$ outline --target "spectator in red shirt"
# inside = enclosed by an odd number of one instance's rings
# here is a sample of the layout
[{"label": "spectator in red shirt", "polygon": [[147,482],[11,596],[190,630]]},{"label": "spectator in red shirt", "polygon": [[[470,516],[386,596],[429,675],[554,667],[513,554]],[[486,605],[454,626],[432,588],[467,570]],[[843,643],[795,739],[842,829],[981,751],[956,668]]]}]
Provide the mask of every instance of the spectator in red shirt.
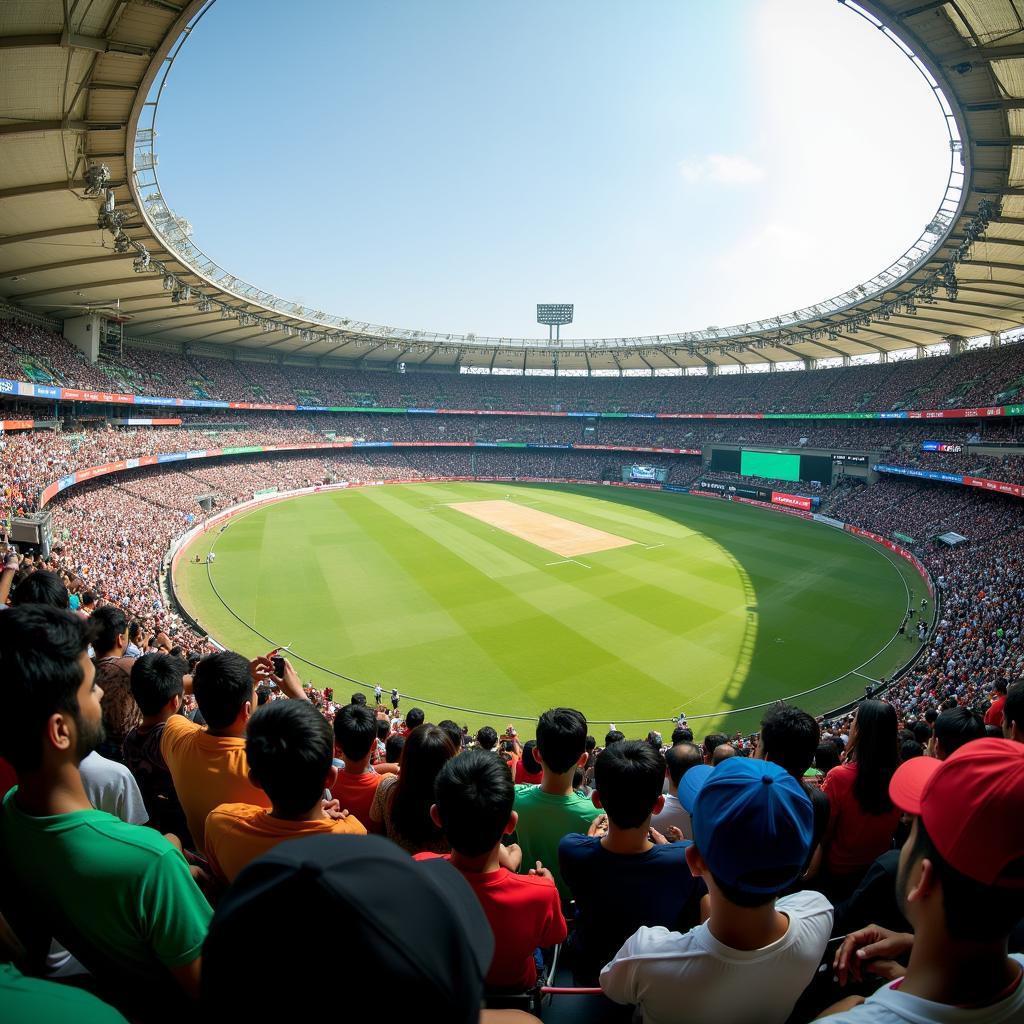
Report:
[{"label": "spectator in red shirt", "polygon": [[877,700],[866,700],[860,705],[851,728],[846,761],[829,772],[822,787],[831,802],[831,814],[823,842],[824,870],[823,889],[834,901],[848,895],[874,860],[891,847],[894,833],[899,823],[900,813],[889,798],[888,785],[899,763],[896,711],[892,706]]},{"label": "spectator in red shirt", "polygon": [[1002,729],[1005,737],[1016,742],[1024,743],[1024,681],[1018,681],[1008,688],[1007,696],[1003,711]]},{"label": "spectator in red shirt", "polygon": [[382,777],[369,764],[377,736],[376,715],[366,704],[348,704],[337,711],[334,721],[334,729],[336,750],[344,762],[331,789],[332,796],[339,800],[340,808],[348,811],[371,831],[381,831],[381,827],[371,821],[370,808]]},{"label": "spectator in red shirt", "polygon": [[992,702],[984,716],[984,724],[989,725],[1003,726],[1003,711],[1007,698],[1008,685],[1005,679],[999,679],[994,683],[992,694]]},{"label": "spectator in red shirt", "polygon": [[536,740],[530,740],[524,745],[521,759],[516,763],[514,780],[516,784],[524,784],[539,785],[542,780],[543,770],[539,762],[535,759],[534,754],[536,747]]},{"label": "spectator in red shirt", "polygon": [[[502,837],[515,831],[518,816],[513,810],[515,788],[504,763],[487,750],[470,750],[446,762],[436,781],[436,802],[430,812],[436,824],[443,829],[453,849],[448,857],[474,890],[491,926],[496,946],[486,981],[487,987],[523,991],[534,984],[537,976],[534,950],[558,944],[566,938],[567,928],[552,875],[546,868],[523,875],[516,874],[522,855],[518,846],[502,846]],[[433,854],[419,854],[416,859],[430,858]]]}]

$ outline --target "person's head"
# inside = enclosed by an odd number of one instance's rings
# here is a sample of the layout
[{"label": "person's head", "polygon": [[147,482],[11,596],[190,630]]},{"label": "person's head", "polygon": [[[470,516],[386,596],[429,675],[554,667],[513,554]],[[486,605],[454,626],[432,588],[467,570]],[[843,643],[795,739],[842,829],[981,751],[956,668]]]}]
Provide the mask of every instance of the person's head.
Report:
[{"label": "person's head", "polygon": [[254,684],[249,663],[242,655],[229,651],[222,651],[207,656],[198,663],[193,674],[193,692],[200,711],[209,728],[214,731],[243,726],[257,705]]},{"label": "person's head", "polygon": [[665,803],[662,791],[665,775],[665,758],[647,741],[624,741],[605,749],[596,762],[594,770],[595,788],[593,799],[594,805],[605,810],[611,823],[619,829],[634,829],[648,824],[652,814],[659,813]]},{"label": "person's head", "polygon": [[925,722],[932,726],[933,726],[938,716],[938,709],[931,707],[925,711],[924,718]]},{"label": "person's head", "polygon": [[112,605],[104,605],[96,610],[92,617],[95,624],[95,634],[93,645],[97,657],[114,656],[121,656],[128,645],[128,620],[123,611]]},{"label": "person's head", "polygon": [[826,740],[819,743],[816,749],[814,757],[814,767],[825,774],[840,763],[839,751],[835,743],[830,740]]},{"label": "person's head", "polygon": [[701,749],[691,742],[683,741],[672,745],[665,754],[666,769],[668,776],[670,791],[675,793],[684,775],[690,768],[703,763],[703,757]]},{"label": "person's head", "polygon": [[84,590],[81,595],[81,606],[83,610],[91,610],[95,607],[97,599],[96,594],[91,590]]},{"label": "person's head", "polygon": [[648,733],[646,740],[649,744],[660,752],[662,745],[662,734],[655,730],[653,730]]},{"label": "person's head", "polygon": [[900,745],[900,749],[899,754],[901,763],[916,757],[924,756],[924,749],[921,743],[913,739],[903,741]]},{"label": "person's head", "polygon": [[338,771],[333,765],[333,738],[330,725],[310,702],[298,700],[279,700],[257,710],[249,719],[246,729],[246,751],[250,780],[265,791],[270,799],[275,813],[287,817],[309,813],[323,797],[324,791],[334,783]]},{"label": "person's head", "polygon": [[933,731],[933,725],[923,720],[918,720],[912,724],[911,731],[914,739],[923,746],[927,746],[932,737]]},{"label": "person's head", "polygon": [[462,748],[464,735],[462,730],[456,722],[450,719],[445,719],[438,723],[438,727],[444,731],[451,741],[457,752]]},{"label": "person's head", "polygon": [[770,709],[762,720],[758,756],[768,761],[779,764],[795,778],[802,778],[813,762],[820,740],[820,727],[813,717],[800,709],[781,702]]},{"label": "person's head", "polygon": [[555,708],[544,712],[539,718],[536,733],[536,757],[545,771],[558,775],[565,775],[573,771],[578,764],[581,768],[586,760],[585,744],[587,733],[587,720],[579,711],[567,708]]},{"label": "person's head", "polygon": [[336,746],[347,763],[357,763],[368,759],[376,738],[376,718],[374,713],[367,705],[353,703],[344,706],[336,712],[333,725]]},{"label": "person's head", "polygon": [[625,734],[616,729],[611,729],[606,734],[604,747],[606,748],[614,744],[625,740]]},{"label": "person's head", "polygon": [[774,762],[736,756],[714,767],[703,765],[689,771],[680,786],[680,800],[692,816],[694,843],[685,853],[692,874],[704,877],[715,900],[716,895],[737,906],[756,907],[769,904],[801,875],[810,853],[814,826],[814,809],[802,783]]},{"label": "person's head", "polygon": [[935,753],[939,760],[944,760],[967,742],[985,737],[984,719],[980,714],[965,707],[957,707],[940,713],[935,724]]},{"label": "person's head", "polygon": [[39,570],[29,574],[15,588],[11,596],[10,603],[14,607],[26,604],[41,604],[60,609],[68,609],[70,601],[68,590],[58,574],[47,570]]},{"label": "person's head", "polygon": [[405,718],[405,722],[407,730],[411,731],[417,728],[425,722],[425,714],[423,710],[417,707],[413,707],[407,712]]},{"label": "person's head", "polygon": [[541,766],[535,757],[536,744],[536,740],[532,739],[527,741],[523,748],[522,759],[523,770],[528,774],[535,775],[541,772]]},{"label": "person's head", "polygon": [[585,744],[585,749],[588,755],[592,754],[596,747],[596,738],[592,735],[588,735]]},{"label": "person's head", "polygon": [[1024,680],[1018,680],[1008,687],[1006,702],[1003,709],[1003,733],[1005,737],[1020,743],[1024,743]]},{"label": "person's head", "polygon": [[[363,979],[384,979],[388,989],[388,1011],[405,1016],[428,1014],[449,1024],[478,1024],[485,977],[494,953],[494,935],[475,893],[458,870],[441,857],[417,862],[396,845],[381,836],[317,835],[283,841],[245,867],[219,902],[203,947],[199,1019],[261,1019],[267,1016],[268,994],[266,985],[243,983],[253,975],[254,950],[278,948],[284,936],[300,936],[304,950],[331,949],[345,936],[345,977],[354,981],[345,997],[346,1016],[370,1020],[381,1013],[382,986]],[[303,1018],[324,1019],[337,1015],[338,987],[309,983],[317,971],[309,955],[282,956],[274,968],[274,982],[280,992],[303,992]]]},{"label": "person's head", "polygon": [[858,765],[853,787],[854,798],[866,814],[880,814],[888,812],[892,806],[888,792],[889,782],[899,762],[899,753],[897,743],[897,716],[893,706],[878,700],[865,700],[859,706],[851,730],[847,758]]},{"label": "person's head", "polygon": [[385,759],[388,764],[398,764],[400,760],[406,737],[400,733],[394,733],[388,737],[385,743]]},{"label": "person's head", "polygon": [[492,726],[483,726],[478,731],[476,735],[476,744],[480,749],[488,751],[493,750],[498,741],[497,731]]},{"label": "person's head", "polygon": [[703,741],[702,747],[705,763],[710,764],[713,758],[714,750],[722,744],[728,742],[728,738],[725,734],[717,733],[712,733],[705,737]]},{"label": "person's head", "polygon": [[[429,813],[434,800],[434,785],[441,768],[458,753],[446,733],[437,726],[424,724],[409,732],[401,754],[399,779],[392,804],[391,817],[395,829],[407,842],[425,845],[435,843],[441,832]],[[508,775],[508,770],[503,763],[499,763]]]},{"label": "person's head", "polygon": [[915,817],[910,836],[901,851],[897,879],[897,897],[904,915],[918,934],[940,935],[946,943],[996,946],[1005,957],[1005,939],[1024,913],[1024,746],[1006,740],[987,738],[967,743],[944,761],[920,757],[901,766],[891,782],[892,803]]},{"label": "person's head", "polygon": [[22,605],[0,614],[0,677],[2,681],[3,709],[0,718],[0,755],[8,760],[20,778],[31,773],[53,771],[68,763],[76,765],[104,739],[101,706],[102,690],[94,684],[95,668],[87,653],[91,635],[91,625],[71,612],[44,605]]},{"label": "person's head", "polygon": [[133,664],[130,675],[131,692],[143,715],[149,717],[175,713],[181,705],[183,693],[183,677],[187,668],[184,662],[165,654],[149,653],[137,659]]},{"label": "person's head", "polygon": [[367,704],[366,694],[361,691],[356,691],[351,696],[351,704],[366,706]]},{"label": "person's head", "polygon": [[456,758],[452,758],[443,765],[436,778],[434,790],[434,805],[431,810],[432,819],[443,831],[453,850],[465,857],[479,857],[492,851],[499,843],[503,835],[513,833],[518,817],[513,808],[515,790],[511,776],[506,766],[483,750],[471,750]]},{"label": "person's head", "polygon": [[378,741],[385,742],[391,730],[390,720],[385,716],[376,715],[376,732]]},{"label": "person's head", "polygon": [[678,726],[673,730],[671,739],[673,745],[684,743],[693,743],[693,731],[689,727],[683,726]]},{"label": "person's head", "polygon": [[735,746],[731,743],[723,743],[715,747],[712,756],[712,765],[716,766],[726,759],[738,756],[739,752]]}]

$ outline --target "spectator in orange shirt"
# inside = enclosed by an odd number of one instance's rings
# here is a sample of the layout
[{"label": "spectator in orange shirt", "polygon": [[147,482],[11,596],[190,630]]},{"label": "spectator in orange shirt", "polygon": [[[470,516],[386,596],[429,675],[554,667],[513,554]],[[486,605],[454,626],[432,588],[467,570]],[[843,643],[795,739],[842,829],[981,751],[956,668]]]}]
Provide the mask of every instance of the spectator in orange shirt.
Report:
[{"label": "spectator in orange shirt", "polygon": [[338,800],[341,808],[347,810],[372,831],[379,832],[383,830],[382,825],[373,823],[370,813],[376,790],[382,778],[369,764],[377,734],[375,712],[365,705],[348,704],[337,711],[334,721],[334,734],[336,750],[344,762],[331,789],[332,796]]},{"label": "spectator in orange shirt", "polygon": [[210,812],[206,822],[206,855],[214,875],[229,883],[251,861],[282,841],[318,834],[366,834],[366,830],[356,818],[349,816],[332,818],[324,809],[324,793],[334,782],[339,770],[333,765],[333,737],[330,725],[309,702],[275,701],[257,710],[247,724],[246,745],[250,781],[267,793],[272,805],[270,809],[245,803],[222,804]]},{"label": "spectator in orange shirt", "polygon": [[211,810],[222,803],[246,803],[268,808],[271,802],[265,792],[250,781],[245,748],[245,726],[257,706],[256,685],[271,680],[288,696],[308,703],[300,679],[286,658],[282,678],[274,675],[270,658],[259,658],[250,663],[237,653],[226,651],[210,655],[198,662],[190,685],[206,724],[206,729],[180,715],[172,715],[166,722],[161,740],[160,751],[170,771],[196,850],[205,850],[205,822]]}]

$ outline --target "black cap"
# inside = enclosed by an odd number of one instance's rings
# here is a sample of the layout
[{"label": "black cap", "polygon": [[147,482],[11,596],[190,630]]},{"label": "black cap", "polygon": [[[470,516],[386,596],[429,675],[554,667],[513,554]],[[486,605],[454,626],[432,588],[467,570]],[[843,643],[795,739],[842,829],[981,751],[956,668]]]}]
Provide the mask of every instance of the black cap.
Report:
[{"label": "black cap", "polygon": [[458,871],[442,858],[416,861],[390,841],[376,836],[325,835],[285,841],[244,868],[217,906],[202,953],[202,989],[203,1014],[209,1017],[262,1012],[278,998],[291,999],[303,1015],[329,1011],[355,1019],[406,1011],[433,1016],[454,1024],[475,1024],[479,1017],[485,977],[494,952],[494,935],[473,891]]}]

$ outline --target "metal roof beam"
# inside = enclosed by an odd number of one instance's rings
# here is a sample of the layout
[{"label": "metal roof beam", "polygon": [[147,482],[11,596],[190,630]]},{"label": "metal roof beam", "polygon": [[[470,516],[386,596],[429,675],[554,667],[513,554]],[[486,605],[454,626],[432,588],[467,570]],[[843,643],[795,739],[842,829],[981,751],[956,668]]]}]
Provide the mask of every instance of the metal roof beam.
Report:
[{"label": "metal roof beam", "polygon": [[69,131],[78,132],[101,131],[121,131],[126,129],[126,124],[122,122],[67,120],[42,120],[38,121],[18,121],[0,124],[0,136],[29,134],[52,131]]},{"label": "metal roof beam", "polygon": [[942,55],[938,59],[942,64],[951,66],[964,63],[972,64],[1019,58],[1024,56],[1024,43],[1014,43],[1009,44],[973,47]]},{"label": "metal roof beam", "polygon": [[[88,289],[119,286],[137,281],[136,277],[103,280],[103,281],[58,285],[36,291],[7,296],[10,301],[18,302],[24,299],[77,291]],[[99,262],[97,261],[79,261],[83,262]]]},{"label": "metal roof beam", "polygon": [[[18,235],[0,235],[0,246],[22,242],[26,242],[60,236],[102,232],[104,229],[99,228],[94,224],[86,224],[84,225],[68,226],[60,228],[54,228],[25,233]],[[129,229],[142,227],[141,223],[123,226]]]},{"label": "metal roof beam", "polygon": [[[0,190],[0,200],[59,191],[72,191],[76,189],[84,189],[88,186],[83,179],[65,179],[60,181],[40,183],[29,183],[6,189]],[[123,187],[127,182],[123,181],[108,182],[108,187],[115,188]]]},{"label": "metal roof beam", "polygon": [[1024,98],[1008,98],[963,104],[963,108],[965,112],[974,113],[997,111],[1006,111],[1024,109]]}]

